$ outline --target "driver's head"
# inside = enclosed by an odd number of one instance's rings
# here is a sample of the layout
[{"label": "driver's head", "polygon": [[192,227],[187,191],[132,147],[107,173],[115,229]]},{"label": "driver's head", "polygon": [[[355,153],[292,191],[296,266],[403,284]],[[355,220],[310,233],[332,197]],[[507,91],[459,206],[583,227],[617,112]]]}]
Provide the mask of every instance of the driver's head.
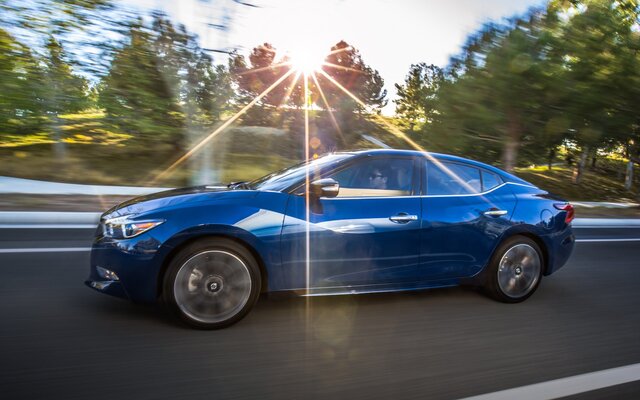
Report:
[{"label": "driver's head", "polygon": [[388,177],[384,174],[382,172],[379,168],[374,168],[371,172],[369,178],[370,187],[374,189],[386,189]]}]

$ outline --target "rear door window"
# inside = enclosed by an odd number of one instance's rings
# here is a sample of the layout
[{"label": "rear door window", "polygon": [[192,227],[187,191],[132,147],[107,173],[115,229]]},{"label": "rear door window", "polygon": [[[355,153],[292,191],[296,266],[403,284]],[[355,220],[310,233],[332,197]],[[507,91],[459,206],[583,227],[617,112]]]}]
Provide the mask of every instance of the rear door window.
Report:
[{"label": "rear door window", "polygon": [[478,168],[455,163],[441,162],[436,163],[432,162],[427,162],[426,186],[428,195],[449,195],[474,194],[482,192],[482,184],[480,172]]},{"label": "rear door window", "polygon": [[498,186],[503,183],[499,176],[493,173],[486,171],[482,170],[482,181],[483,191],[487,191],[492,189]]}]

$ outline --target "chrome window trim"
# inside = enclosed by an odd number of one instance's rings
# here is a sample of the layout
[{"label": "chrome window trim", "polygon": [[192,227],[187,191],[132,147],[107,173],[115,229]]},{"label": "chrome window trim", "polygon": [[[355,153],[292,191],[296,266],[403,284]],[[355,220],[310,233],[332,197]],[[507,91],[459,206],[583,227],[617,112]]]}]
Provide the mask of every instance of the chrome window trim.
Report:
[{"label": "chrome window trim", "polygon": [[321,199],[326,200],[342,200],[365,199],[396,199],[419,198],[436,198],[459,197],[464,197],[483,196],[496,190],[506,185],[513,185],[527,187],[531,188],[538,189],[536,186],[523,184],[514,182],[503,182],[503,183],[487,191],[479,193],[467,194],[436,195],[422,195],[400,196],[378,197],[367,197],[363,196],[349,197],[323,198]]}]

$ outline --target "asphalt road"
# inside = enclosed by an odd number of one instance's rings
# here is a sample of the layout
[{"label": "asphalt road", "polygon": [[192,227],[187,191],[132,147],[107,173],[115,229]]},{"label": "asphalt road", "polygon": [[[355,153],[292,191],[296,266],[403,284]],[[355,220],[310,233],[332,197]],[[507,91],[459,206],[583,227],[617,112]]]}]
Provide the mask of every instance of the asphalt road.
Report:
[{"label": "asphalt road", "polygon": [[[89,252],[6,253],[1,249],[89,247],[91,230],[28,230],[0,229],[0,395],[1,399],[203,398],[218,399],[307,398],[354,399],[451,399],[482,394],[640,362],[640,242],[579,242],[571,259],[562,270],[543,280],[537,294],[522,304],[508,305],[495,302],[470,289],[458,288],[405,293],[330,297],[309,299],[284,296],[261,298],[255,309],[240,323],[221,331],[195,331],[175,323],[161,307],[138,305],[94,292],[81,284],[88,274]],[[640,398],[639,381],[570,397],[574,399]],[[592,229],[577,231],[580,239],[640,238],[640,229]]]}]

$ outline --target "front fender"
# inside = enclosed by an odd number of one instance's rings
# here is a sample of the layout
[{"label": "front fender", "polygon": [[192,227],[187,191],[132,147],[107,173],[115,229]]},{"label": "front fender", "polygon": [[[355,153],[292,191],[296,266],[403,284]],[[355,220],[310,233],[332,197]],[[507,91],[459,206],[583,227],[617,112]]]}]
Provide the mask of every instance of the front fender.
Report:
[{"label": "front fender", "polygon": [[284,217],[284,210],[286,203],[286,196],[279,197],[277,202],[269,201],[269,209],[256,207],[249,204],[230,204],[200,205],[186,209],[175,210],[160,216],[166,220],[163,231],[171,234],[164,237],[154,257],[156,268],[151,284],[158,296],[162,277],[170,259],[181,248],[187,243],[202,237],[213,236],[224,236],[242,242],[253,252],[269,276],[269,271],[281,265],[280,239]]}]

